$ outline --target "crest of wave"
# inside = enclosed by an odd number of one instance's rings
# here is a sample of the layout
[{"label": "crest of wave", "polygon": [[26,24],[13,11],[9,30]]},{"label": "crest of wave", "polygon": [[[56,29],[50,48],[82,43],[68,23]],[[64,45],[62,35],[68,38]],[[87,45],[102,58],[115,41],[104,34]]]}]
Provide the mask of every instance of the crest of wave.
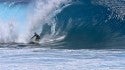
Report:
[{"label": "crest of wave", "polygon": [[63,8],[67,7],[69,4],[70,6],[69,2],[70,4],[70,0],[34,0],[30,5],[30,11],[29,9],[28,19],[27,23],[29,23],[25,26],[27,26],[25,34],[22,34],[19,38],[19,42],[28,42],[30,39],[32,35],[33,37],[34,32],[38,32],[36,33],[41,34],[43,31],[45,27],[43,26],[45,25],[50,26],[50,34],[43,35],[45,36],[43,37],[42,38],[41,42],[45,42],[45,41],[49,40],[49,41],[56,38],[57,39],[61,39],[61,38],[65,37],[63,35],[58,37],[59,38],[57,38],[58,32],[57,30],[56,32],[56,23],[55,18],[54,18],[56,14],[57,14],[63,10]]},{"label": "crest of wave", "polygon": [[105,6],[109,8],[109,10],[112,10],[113,11],[112,14],[110,17],[111,17],[115,14],[113,12],[115,12],[116,13],[114,17],[121,18],[123,21],[123,19],[125,15],[125,0],[94,0],[93,2],[97,4]]}]

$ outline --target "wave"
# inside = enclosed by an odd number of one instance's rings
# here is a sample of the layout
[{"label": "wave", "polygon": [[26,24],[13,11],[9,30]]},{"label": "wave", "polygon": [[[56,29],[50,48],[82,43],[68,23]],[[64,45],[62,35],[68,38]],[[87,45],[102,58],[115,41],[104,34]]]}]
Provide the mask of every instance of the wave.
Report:
[{"label": "wave", "polygon": [[125,31],[124,30],[125,26],[125,22],[124,17],[125,16],[124,11],[124,1],[122,0],[113,1],[107,0],[103,1],[97,0],[92,1],[90,0],[78,0],[80,1],[75,1],[71,3],[73,4],[69,6],[62,11],[56,16],[59,30],[61,27],[62,31],[60,33],[63,31],[67,32],[66,33],[66,36],[64,40],[62,41],[64,46],[64,48],[94,48],[98,49],[103,48],[124,48]]},{"label": "wave", "polygon": [[[96,48],[96,49],[105,48],[124,48],[125,33],[124,28],[125,30],[125,20],[124,15],[125,17],[124,8],[124,0],[118,0],[114,1],[106,0],[44,0],[34,0],[36,1],[30,0],[20,0],[20,2],[17,0],[9,0],[11,1],[4,0],[0,0],[1,4],[3,2],[8,2],[12,4],[13,8],[22,6],[20,7],[24,9],[19,10],[22,11],[27,11],[22,13],[24,14],[25,13],[26,14],[22,17],[26,17],[24,21],[23,19],[23,24],[21,24],[17,22],[16,24],[20,24],[17,26],[13,27],[18,32],[19,32],[18,26],[20,25],[23,27],[21,33],[18,33],[17,37],[15,40],[17,42],[28,42],[33,34],[35,32],[36,32],[41,35],[41,43],[44,44],[48,44],[51,46],[53,45],[57,47],[58,48],[60,48],[59,46],[61,46],[61,48]],[[0,36],[7,40],[5,36],[4,38],[3,35]],[[4,28],[3,28],[1,32],[5,30]],[[11,34],[6,34],[8,36],[7,37]],[[15,2],[14,3],[14,4],[11,3]],[[11,8],[10,6],[9,10]],[[9,30],[8,28],[7,32]],[[13,38],[11,37],[10,37],[11,39]],[[25,6],[24,4],[25,2]]]}]

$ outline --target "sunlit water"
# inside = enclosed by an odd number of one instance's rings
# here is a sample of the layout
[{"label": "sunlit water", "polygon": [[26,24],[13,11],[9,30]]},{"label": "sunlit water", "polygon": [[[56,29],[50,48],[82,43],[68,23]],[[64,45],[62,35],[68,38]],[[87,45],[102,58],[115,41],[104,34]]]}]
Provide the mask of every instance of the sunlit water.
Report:
[{"label": "sunlit water", "polygon": [[109,49],[99,50],[80,49],[76,50],[64,49],[58,49],[44,48],[46,47],[40,48],[27,48],[23,47],[25,48],[0,48],[0,70],[125,70],[125,51],[123,50],[113,50]]}]

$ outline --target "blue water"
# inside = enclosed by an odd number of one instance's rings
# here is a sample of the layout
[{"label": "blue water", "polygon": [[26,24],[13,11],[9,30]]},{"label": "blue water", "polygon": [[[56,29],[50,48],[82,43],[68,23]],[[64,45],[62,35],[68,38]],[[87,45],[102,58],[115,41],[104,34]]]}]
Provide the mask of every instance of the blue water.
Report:
[{"label": "blue water", "polygon": [[[124,17],[124,12],[123,8],[125,7],[124,5],[124,1],[122,0],[118,0],[114,1],[106,0],[102,1],[104,0],[98,1],[100,0],[78,0],[78,3],[77,1],[75,2],[71,5],[64,9],[61,13],[57,15],[59,26],[63,26],[62,29],[63,31],[66,26],[70,24],[71,26],[71,28],[67,30],[67,29],[65,30],[69,32],[68,33],[64,41],[67,41],[69,45],[69,48],[113,48],[124,48],[124,43],[123,45],[124,38],[124,34],[125,34],[124,30],[125,26]],[[79,47],[76,47],[77,45]],[[76,46],[74,46],[75,44]]]},{"label": "blue water", "polygon": [[[125,35],[124,27],[125,29],[124,20],[124,1],[122,0],[111,1],[107,0],[103,1],[93,0],[63,0],[62,2],[60,1],[57,2],[52,0],[50,1],[45,1],[39,0],[35,1],[31,0],[20,0],[22,1],[14,0],[1,0],[0,5],[1,10],[0,14],[1,16],[0,18],[5,25],[4,21],[5,22],[14,21],[10,23],[15,23],[19,26],[16,29],[17,33],[18,31],[20,33],[16,36],[18,37],[18,35],[28,35],[24,33],[26,30],[29,34],[29,38],[34,32],[38,32],[41,36],[42,40],[42,42],[47,39],[48,40],[49,39],[50,40],[54,38],[54,40],[57,38],[64,36],[64,39],[56,43],[61,43],[61,46],[65,46],[62,48],[69,48],[73,49],[78,48],[76,49],[87,48],[94,48],[98,49],[103,48],[124,48],[124,33]],[[54,6],[54,2],[56,3]],[[50,35],[49,36],[49,37],[46,36]],[[46,10],[45,8],[46,6]]]}]

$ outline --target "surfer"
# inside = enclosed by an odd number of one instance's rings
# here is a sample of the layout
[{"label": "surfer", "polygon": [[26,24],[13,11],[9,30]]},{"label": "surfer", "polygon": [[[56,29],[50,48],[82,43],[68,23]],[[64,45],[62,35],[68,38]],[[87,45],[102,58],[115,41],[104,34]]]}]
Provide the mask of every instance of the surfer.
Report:
[{"label": "surfer", "polygon": [[39,35],[35,32],[33,37],[31,39],[35,38],[35,41],[39,42],[40,40],[40,35]]}]

